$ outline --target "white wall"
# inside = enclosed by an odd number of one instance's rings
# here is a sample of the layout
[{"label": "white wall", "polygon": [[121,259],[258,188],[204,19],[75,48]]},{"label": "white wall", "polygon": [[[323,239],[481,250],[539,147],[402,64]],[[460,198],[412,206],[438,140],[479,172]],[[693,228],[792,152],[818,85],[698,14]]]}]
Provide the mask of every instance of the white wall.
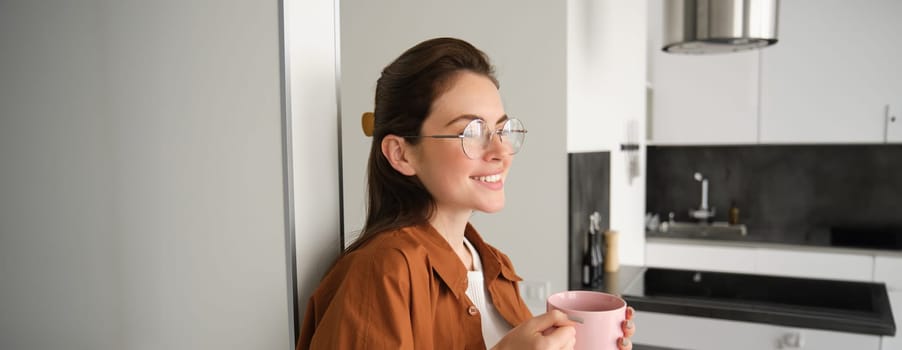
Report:
[{"label": "white wall", "polygon": [[282,163],[278,1],[27,1],[0,1],[0,154],[0,349],[284,349],[292,347],[286,266]]},{"label": "white wall", "polygon": [[[509,115],[522,119],[530,132],[522,151],[516,156],[506,189],[507,207],[496,215],[477,214],[472,221],[487,240],[510,256],[519,274],[527,280],[550,282],[551,290],[566,290],[567,234],[566,89],[566,5],[555,1],[436,1],[399,0],[390,3],[359,0],[341,1],[341,88],[344,206],[346,234],[353,238],[363,225],[365,208],[365,165],[371,139],[363,135],[359,126],[361,112],[372,111],[375,83],[382,69],[404,50],[425,39],[441,36],[459,37],[470,42],[487,53],[495,64],[501,85],[500,91]],[[544,302],[540,300],[537,307],[544,310]]]},{"label": "white wall", "polygon": [[[645,155],[646,91],[646,33],[647,3],[643,1],[587,0],[568,0],[567,70],[567,152],[611,151],[610,196],[610,227],[620,233],[620,263],[643,265],[645,236],[643,221],[645,206]],[[630,153],[619,150],[622,143],[642,143],[641,151],[636,152],[637,176],[629,175]]]},{"label": "white wall", "polygon": [[341,249],[339,174],[339,125],[336,80],[336,8],[337,2],[330,0],[291,0],[285,2],[286,24],[286,37],[289,61],[293,155],[296,235],[297,299],[299,316],[303,317],[307,302],[325,272]]}]

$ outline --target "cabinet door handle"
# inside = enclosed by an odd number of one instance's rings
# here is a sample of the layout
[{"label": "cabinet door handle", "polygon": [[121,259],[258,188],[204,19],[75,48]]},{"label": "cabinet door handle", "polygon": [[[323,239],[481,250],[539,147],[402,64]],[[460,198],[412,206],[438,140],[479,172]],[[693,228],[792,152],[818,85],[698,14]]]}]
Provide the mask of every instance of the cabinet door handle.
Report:
[{"label": "cabinet door handle", "polygon": [[783,335],[779,342],[780,344],[780,349],[802,349],[804,346],[804,338],[800,332],[791,332]]},{"label": "cabinet door handle", "polygon": [[885,106],[885,114],[884,137],[884,143],[890,142],[889,141],[889,137],[888,139],[890,126],[891,123],[895,123],[896,119],[895,116],[891,116],[890,113],[890,105],[888,104],[886,105]]}]

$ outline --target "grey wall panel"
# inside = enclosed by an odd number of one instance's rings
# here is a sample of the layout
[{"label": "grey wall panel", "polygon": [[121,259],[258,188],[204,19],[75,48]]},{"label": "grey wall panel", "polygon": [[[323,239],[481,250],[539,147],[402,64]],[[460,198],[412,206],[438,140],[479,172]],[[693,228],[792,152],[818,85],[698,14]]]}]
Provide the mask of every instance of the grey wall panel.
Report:
[{"label": "grey wall panel", "polygon": [[285,252],[278,2],[140,1],[3,1],[0,10],[0,195],[0,349],[283,349],[291,347]]}]

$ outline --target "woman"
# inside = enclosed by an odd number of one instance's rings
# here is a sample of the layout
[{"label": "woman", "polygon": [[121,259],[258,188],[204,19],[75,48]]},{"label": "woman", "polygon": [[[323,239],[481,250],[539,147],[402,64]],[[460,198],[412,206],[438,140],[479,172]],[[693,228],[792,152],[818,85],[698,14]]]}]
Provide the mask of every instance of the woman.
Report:
[{"label": "woman", "polygon": [[[297,349],[335,349],[358,348],[395,349],[483,349],[490,345],[497,349],[572,349],[575,331],[572,324],[562,312],[554,311],[533,318],[518,293],[518,277],[507,256],[485,242],[468,221],[474,210],[492,213],[502,209],[505,201],[503,186],[512,158],[522,144],[526,131],[521,122],[505,114],[492,68],[482,51],[459,39],[442,38],[425,41],[408,50],[385,68],[376,86],[373,137],[368,166],[368,195],[367,220],[359,237],[335,263],[309,301]],[[631,349],[632,321],[625,321],[621,349]]]}]

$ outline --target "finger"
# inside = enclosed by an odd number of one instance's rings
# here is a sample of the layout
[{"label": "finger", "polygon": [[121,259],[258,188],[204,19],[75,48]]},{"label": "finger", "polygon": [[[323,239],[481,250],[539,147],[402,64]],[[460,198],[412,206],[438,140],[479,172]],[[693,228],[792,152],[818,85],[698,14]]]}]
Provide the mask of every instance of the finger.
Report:
[{"label": "finger", "polygon": [[568,350],[573,350],[576,344],[576,341],[575,334],[568,342],[561,347],[561,349]]},{"label": "finger", "polygon": [[626,309],[626,320],[629,320],[633,318],[635,311],[633,307],[629,306]]},{"label": "finger", "polygon": [[571,342],[575,343],[575,339],[576,331],[574,327],[570,326],[563,326],[555,329],[549,334],[546,337],[546,341],[547,340],[553,345],[552,348],[563,346]]},{"label": "finger", "polygon": [[626,320],[622,323],[622,327],[623,333],[625,338],[629,338],[633,336],[635,332],[635,325],[634,321],[630,320]]},{"label": "finger", "polygon": [[620,350],[631,350],[632,348],[632,344],[630,340],[628,338],[624,337],[625,338],[620,338],[618,341],[618,346]]},{"label": "finger", "polygon": [[557,327],[550,327],[543,330],[540,332],[543,337],[546,337],[550,335],[556,328]]},{"label": "finger", "polygon": [[558,310],[553,310],[536,317],[531,320],[533,323],[531,327],[534,332],[541,332],[553,327],[575,326],[577,323],[570,320],[566,314]]}]

